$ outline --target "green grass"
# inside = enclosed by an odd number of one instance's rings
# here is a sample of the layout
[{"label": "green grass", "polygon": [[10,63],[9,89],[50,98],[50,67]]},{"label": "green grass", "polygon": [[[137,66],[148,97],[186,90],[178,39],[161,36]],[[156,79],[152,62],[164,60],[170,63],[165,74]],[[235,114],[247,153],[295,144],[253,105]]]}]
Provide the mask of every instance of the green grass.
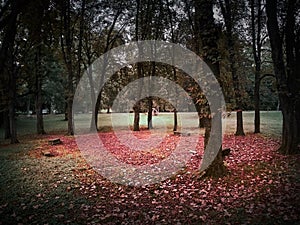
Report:
[{"label": "green grass", "polygon": [[[127,129],[133,122],[133,113],[128,114],[124,113],[108,114],[104,113],[99,115],[99,127],[100,131],[107,131],[113,124],[113,129]],[[279,137],[281,134],[282,119],[281,112],[275,111],[261,111],[261,132],[265,135]],[[67,132],[67,123],[64,119],[64,115],[46,115],[44,118],[44,128],[47,133],[56,133]],[[36,117],[19,116],[17,119],[18,136],[21,136],[36,133]],[[173,113],[160,113],[159,115],[153,117],[153,124],[155,129],[163,129],[171,131],[173,126]],[[196,113],[179,113],[178,120],[180,126],[184,125],[184,128],[191,130],[197,130],[198,124],[198,117]],[[254,112],[250,111],[243,112],[244,126],[244,131],[251,134],[254,130]],[[232,134],[235,132],[236,120],[236,114],[233,112],[226,120],[226,134]],[[80,122],[88,127],[91,114],[82,114],[80,117]],[[147,126],[147,115],[141,112],[140,125],[143,126]],[[0,129],[0,140],[3,140],[4,132],[2,126]]]},{"label": "green grass", "polygon": [[[280,111],[263,111],[260,113],[261,121],[261,133],[265,135],[268,135],[277,137],[281,135],[282,123],[282,115]],[[247,133],[253,133],[254,131],[254,112],[252,111],[246,111],[244,112],[243,113],[243,117],[244,131]],[[234,133],[235,131],[236,118],[236,114],[232,113],[226,120],[226,133]]]},{"label": "green grass", "polygon": [[[21,135],[35,134],[36,132],[36,117],[34,116],[29,116],[31,117],[21,115],[17,117],[17,131],[18,135],[23,136]],[[47,132],[57,132],[66,131],[67,127],[67,122],[63,121],[64,117],[64,115],[47,115],[45,116],[44,117],[44,127]],[[4,131],[2,126],[0,129],[0,139],[3,138],[4,134],[3,135]]]}]

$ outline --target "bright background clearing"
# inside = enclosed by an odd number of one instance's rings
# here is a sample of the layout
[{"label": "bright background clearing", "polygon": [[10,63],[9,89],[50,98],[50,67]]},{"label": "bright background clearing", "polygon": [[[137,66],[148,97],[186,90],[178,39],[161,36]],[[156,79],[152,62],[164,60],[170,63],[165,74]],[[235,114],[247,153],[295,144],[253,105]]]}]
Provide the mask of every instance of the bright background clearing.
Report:
[{"label": "bright background clearing", "polygon": [[[265,135],[278,137],[281,135],[282,117],[281,112],[277,111],[261,111],[261,133]],[[128,129],[129,125],[132,125],[133,118],[133,114],[119,113],[108,114],[104,113],[99,115],[99,126],[100,130],[108,130],[105,128],[111,127],[113,120],[113,129]],[[67,122],[63,121],[64,115],[44,115],[44,121],[45,131],[51,133],[59,133],[67,131]],[[36,121],[35,117],[19,116],[17,119],[18,135],[34,134],[36,130]],[[161,113],[157,116],[153,116],[153,124],[155,129],[166,129],[166,131],[171,131],[173,126],[173,113]],[[198,118],[197,113],[179,113],[179,124],[183,123],[185,128],[192,130],[197,130],[198,122]],[[250,111],[243,112],[244,124],[244,129],[245,133],[252,133],[254,130],[254,112]],[[226,134],[234,134],[236,123],[236,113],[233,112],[226,120]],[[147,116],[143,113],[141,113],[140,124],[143,127],[147,126]],[[88,122],[91,115],[82,114],[79,118],[82,118],[82,123],[90,124]],[[0,131],[0,140],[3,140],[3,129],[1,126]]]}]

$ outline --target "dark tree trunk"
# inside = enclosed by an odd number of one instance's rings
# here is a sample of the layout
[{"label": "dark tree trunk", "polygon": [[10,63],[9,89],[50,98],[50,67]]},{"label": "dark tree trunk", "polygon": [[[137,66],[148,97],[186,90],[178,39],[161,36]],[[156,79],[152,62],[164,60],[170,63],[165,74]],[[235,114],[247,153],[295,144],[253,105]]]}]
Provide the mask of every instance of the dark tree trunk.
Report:
[{"label": "dark tree trunk", "polygon": [[237,129],[235,135],[238,136],[244,136],[245,134],[243,128],[243,119],[242,112],[243,114],[242,110],[238,110],[236,114],[237,118]]},{"label": "dark tree trunk", "polygon": [[[97,127],[96,125],[98,121],[96,121],[96,109],[95,111],[96,105],[96,100],[94,84],[92,73],[93,73],[91,66],[87,68],[87,73],[89,81],[91,94],[91,101],[92,106],[95,106],[95,108],[92,108],[92,115],[90,127],[90,131],[95,131],[95,127],[97,131]],[[91,63],[91,59],[89,57],[88,61],[88,65],[92,64]],[[97,115],[98,117],[98,114]]]},{"label": "dark tree trunk", "polygon": [[151,82],[151,77],[154,77],[156,72],[156,64],[155,62],[151,62],[151,75],[149,81],[149,89],[148,106],[148,116],[147,121],[148,125],[148,129],[153,129],[152,117],[153,115],[152,116],[153,100],[151,96],[150,96],[152,93],[152,86],[153,84]]},{"label": "dark tree trunk", "polygon": [[174,108],[173,117],[174,115],[174,122],[173,131],[177,131],[178,127],[178,123],[177,110],[178,109]]},{"label": "dark tree trunk", "polygon": [[[195,8],[195,23],[194,30],[196,41],[201,40],[203,58],[212,71],[215,76],[219,79],[220,77],[220,72],[218,60],[219,56],[218,45],[219,32],[214,20],[213,5],[212,1],[208,0],[194,0]],[[220,146],[218,150],[217,156],[213,160],[210,166],[205,170],[206,174],[210,176],[214,176],[218,177],[224,175],[226,171],[223,161],[223,158],[219,156],[222,154],[222,146]],[[211,129],[211,120],[209,119],[205,124],[205,143],[209,142],[208,141]],[[201,43],[197,43],[195,48],[199,48],[200,44]],[[221,119],[219,122],[221,126]],[[207,114],[207,119],[209,116]]]},{"label": "dark tree trunk", "polygon": [[153,129],[152,118],[152,112],[153,104],[152,97],[149,97],[148,100],[148,118],[147,116],[148,129]]},{"label": "dark tree trunk", "polygon": [[204,126],[205,122],[204,119],[205,121],[205,119],[202,114],[199,114],[198,112],[199,122],[199,128],[205,128],[205,124]]},{"label": "dark tree trunk", "polygon": [[31,98],[30,96],[27,101],[26,115],[27,114],[29,117],[30,113],[31,99]]},{"label": "dark tree trunk", "polygon": [[[74,131],[73,116],[73,108],[72,110],[73,103],[73,78],[72,80],[71,82],[70,80],[68,81],[69,83],[68,106],[67,110],[68,114],[68,134],[70,135],[74,135]],[[73,77],[73,75],[72,74],[72,79]],[[69,76],[71,76],[70,74]]]},{"label": "dark tree trunk", "polygon": [[66,97],[67,109],[66,109],[68,124],[68,133],[69,135],[73,135],[74,133],[73,118],[72,106],[73,102],[74,88],[73,80],[74,76],[73,69],[72,50],[73,46],[73,35],[71,29],[72,29],[71,22],[71,5],[70,0],[67,0],[62,2],[62,10],[61,14],[62,22],[63,28],[62,26],[61,40],[60,42],[65,64],[66,64],[67,72],[68,76],[67,74]]},{"label": "dark tree trunk", "polygon": [[[119,10],[115,15],[111,26],[110,27],[107,34],[105,47],[104,52],[105,54],[110,48],[110,47],[114,41],[117,36],[116,35],[113,39],[112,36],[112,34],[114,30],[117,20],[121,13],[121,10]],[[102,88],[100,91],[99,89],[99,94],[98,94],[95,106],[94,113],[94,118],[96,129],[97,131],[98,129],[98,118],[99,110],[101,110]],[[105,67],[109,64],[108,63],[107,55],[104,55],[104,63],[101,71],[100,84],[103,84],[104,80],[104,75],[107,68]],[[91,125],[92,127],[92,124]]]},{"label": "dark tree trunk", "polygon": [[43,119],[42,108],[43,103],[42,98],[42,83],[41,64],[41,51],[40,47],[41,46],[37,47],[36,58],[36,66],[35,64],[36,70],[36,96],[35,105],[37,122],[36,127],[37,125],[37,134],[45,134]]},{"label": "dark tree trunk", "polygon": [[140,131],[139,123],[140,117],[140,101],[136,102],[136,103],[133,108],[134,112],[134,120],[133,131]]},{"label": "dark tree trunk", "polygon": [[96,130],[98,130],[98,116],[101,106],[102,90],[100,90],[99,94],[96,101],[94,112],[94,118],[95,122]]},{"label": "dark tree trunk", "polygon": [[[171,27],[171,37],[172,43],[176,43],[175,39],[174,28],[173,19],[173,15],[170,6],[170,2],[167,0],[167,2],[168,14]],[[177,131],[178,127],[178,122],[177,107],[177,102],[178,90],[176,86],[175,92],[176,94],[175,98],[175,102],[173,114],[174,123],[173,126],[173,131]],[[173,73],[173,77],[175,84],[177,81],[177,75],[176,68],[174,67],[172,69]],[[172,63],[174,66],[174,62],[175,54],[173,50],[172,55]]]},{"label": "dark tree trunk", "polygon": [[[296,109],[294,104],[290,102],[290,99],[284,99],[287,101],[282,106],[283,123],[282,134],[282,142],[279,151],[284,154],[292,154],[299,153],[300,150],[299,127],[298,128],[299,121],[297,121],[297,116],[295,111]],[[280,100],[283,101],[285,100]]]},{"label": "dark tree trunk", "polygon": [[256,69],[255,75],[255,79],[254,96],[254,106],[255,110],[254,121],[254,133],[260,133],[260,78],[259,80],[260,72],[257,70]]},{"label": "dark tree trunk", "polygon": [[[141,103],[139,99],[140,99],[142,88],[143,85],[142,80],[139,80],[138,88],[137,101],[134,106],[133,108],[134,114],[134,120],[133,129],[134,131],[138,131],[140,130],[139,125],[140,119],[140,115]],[[139,61],[137,64],[137,75],[138,79],[143,77],[142,65]]]},{"label": "dark tree trunk", "polygon": [[[0,111],[0,128],[4,123],[4,112],[2,111]],[[2,97],[1,95],[0,98]]]},{"label": "dark tree trunk", "polygon": [[4,139],[10,139],[11,135],[10,130],[10,123],[9,116],[9,112],[10,111],[6,110],[3,112],[3,116],[4,130]]},{"label": "dark tree trunk", "polygon": [[[209,153],[213,155],[211,156],[208,154],[204,156],[203,160],[205,160],[210,161],[210,157],[214,157],[214,160],[213,158],[212,162],[205,171],[205,176],[212,177],[221,177],[226,173],[226,169],[223,162],[222,151],[222,144],[219,148],[219,149],[216,156],[215,157],[214,153],[215,152]],[[212,123],[211,118],[205,117],[204,116],[203,121],[205,129],[204,140],[204,147],[205,151],[207,148],[209,138],[210,140],[211,132],[211,125]],[[216,115],[220,121],[220,125],[221,123],[221,117],[220,115]],[[218,137],[221,138],[223,137]]]},{"label": "dark tree trunk", "polygon": [[21,0],[19,1],[11,1],[11,10],[8,14],[6,24],[1,25],[1,29],[3,37],[1,41],[0,58],[0,77],[4,77],[4,81],[9,88],[8,91],[8,102],[7,106],[8,110],[6,112],[7,116],[4,116],[9,120],[5,119],[4,122],[6,123],[5,130],[5,137],[10,138],[11,143],[18,143],[16,122],[15,115],[16,90],[16,81],[17,77],[16,71],[15,58],[13,54],[14,52],[14,44],[15,38],[17,31],[18,16],[23,9],[26,1]]},{"label": "dark tree trunk", "polygon": [[254,133],[260,133],[260,89],[261,57],[261,49],[262,45],[261,41],[261,37],[262,23],[261,25],[262,15],[261,0],[258,0],[257,3],[258,3],[256,7],[257,10],[255,10],[255,2],[256,1],[252,0],[250,1],[251,9],[251,26],[252,46],[252,50],[254,58],[255,65],[254,98],[254,106],[255,110],[254,121]]},{"label": "dark tree trunk", "polygon": [[[299,61],[299,44],[300,40],[296,38],[294,34],[295,28],[295,16],[296,2],[293,0],[288,2],[287,15],[287,19],[284,31],[285,33],[285,49],[283,49],[283,44],[280,32],[277,15],[277,0],[266,0],[266,10],[268,19],[267,21],[267,25],[272,51],[272,58],[274,66],[274,70],[278,86],[279,99],[283,117],[282,138],[282,142],[279,150],[284,154],[290,154],[299,153],[300,149],[299,147],[300,143],[299,108],[300,101],[299,88],[300,84],[299,79]],[[283,56],[283,51],[287,53],[286,62],[286,65]]]},{"label": "dark tree trunk", "polygon": [[17,138],[17,130],[15,114],[16,93],[16,73],[15,68],[14,68],[10,77],[10,85],[9,94],[10,98],[9,105],[9,118],[10,136],[10,144],[19,143],[18,139]]},{"label": "dark tree trunk", "polygon": [[42,97],[41,82],[39,78],[37,78],[37,85],[36,100],[35,105],[36,111],[37,125],[36,123],[37,129],[37,133],[40,134],[45,134],[46,132],[44,130],[43,116],[42,111]]},{"label": "dark tree trunk", "polygon": [[237,69],[237,64],[235,48],[235,40],[233,34],[233,26],[234,24],[231,6],[231,1],[229,0],[225,0],[225,4],[223,4],[220,0],[221,11],[223,15],[226,29],[227,47],[228,47],[230,66],[230,71],[231,71],[234,90],[234,94],[236,102],[237,114],[236,127],[236,131],[235,135],[245,135],[244,132],[243,127],[242,106],[241,102],[242,96],[241,98],[240,81]]}]

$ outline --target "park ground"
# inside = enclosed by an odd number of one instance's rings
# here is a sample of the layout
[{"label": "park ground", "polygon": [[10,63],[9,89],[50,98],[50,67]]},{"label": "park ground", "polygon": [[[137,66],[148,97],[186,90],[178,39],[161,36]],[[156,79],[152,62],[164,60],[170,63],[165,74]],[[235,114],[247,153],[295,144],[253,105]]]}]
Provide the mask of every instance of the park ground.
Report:
[{"label": "park ground", "polygon": [[[159,183],[141,186],[130,186],[113,183],[98,173],[85,161],[80,152],[73,137],[65,135],[67,125],[62,115],[45,115],[45,125],[46,135],[35,135],[35,118],[19,116],[18,120],[20,144],[10,145],[6,140],[0,139],[0,224],[300,224],[300,218],[300,159],[300,155],[285,156],[276,152],[280,144],[281,117],[279,112],[261,112],[261,134],[253,134],[253,112],[244,112],[244,124],[246,136],[242,137],[234,136],[235,113],[231,114],[226,121],[227,126],[223,142],[223,148],[231,148],[231,154],[225,157],[225,162],[228,172],[223,178],[199,178],[196,173],[203,153],[203,131],[197,134],[197,116],[193,114],[182,113],[181,122],[190,129],[191,135],[199,135],[199,143],[193,156],[183,169],[174,175]],[[172,114],[159,114],[154,120],[154,132],[165,132],[165,141],[159,148],[151,149],[145,153],[135,151],[127,152],[110,149],[114,155],[128,163],[139,165],[156,162],[166,157],[170,154],[166,149],[171,149],[180,137],[172,135]],[[99,136],[109,144],[114,143],[116,137],[111,130],[122,130],[126,128],[126,123],[111,128],[110,123],[112,114],[100,114],[100,131]],[[143,129],[135,136],[142,140],[150,136],[150,132]],[[51,146],[47,141],[60,137],[62,144]],[[146,116],[142,115],[141,123],[145,126]],[[49,151],[53,156],[47,157],[42,154]],[[1,138],[4,131],[0,130]]]}]

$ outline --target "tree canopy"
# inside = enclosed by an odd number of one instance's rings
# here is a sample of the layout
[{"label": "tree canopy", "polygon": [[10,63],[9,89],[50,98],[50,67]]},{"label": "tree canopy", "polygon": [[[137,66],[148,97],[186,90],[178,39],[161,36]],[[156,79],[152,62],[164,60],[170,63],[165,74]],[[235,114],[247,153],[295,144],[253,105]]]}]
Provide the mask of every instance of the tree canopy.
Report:
[{"label": "tree canopy", "polygon": [[[43,108],[51,112],[63,112],[68,123],[68,133],[73,134],[72,102],[75,89],[82,75],[95,59],[117,46],[138,40],[160,40],[179,44],[195,52],[210,66],[222,87],[228,109],[237,111],[238,115],[236,134],[244,134],[242,125],[242,111],[255,109],[255,132],[260,132],[259,110],[280,108],[283,113],[283,139],[281,149],[285,154],[299,152],[299,68],[299,1],[294,0],[276,1],[253,0],[243,1],[222,0],[214,1],[158,0],[134,1],[80,0],[47,1],[35,0],[26,1],[16,0],[6,0],[0,2],[0,26],[1,122],[6,128],[6,138],[11,138],[12,143],[17,142],[17,130],[15,122],[16,112],[28,113],[32,111],[37,117],[37,133],[45,133],[43,126]],[[191,79],[188,86],[183,73],[165,65],[152,62],[142,62],[123,69],[110,80],[97,96],[91,84],[91,94],[96,105],[91,123],[97,123],[99,109],[110,107],[116,93],[125,85],[138,78],[149,76],[164,76],[185,87],[194,100],[200,118],[204,117],[202,108],[207,104],[201,91]],[[138,115],[142,106],[138,101],[134,108],[136,116],[135,131],[140,127]],[[155,105],[163,107],[159,100],[148,98],[148,111]],[[93,71],[89,70],[91,77]]]}]

